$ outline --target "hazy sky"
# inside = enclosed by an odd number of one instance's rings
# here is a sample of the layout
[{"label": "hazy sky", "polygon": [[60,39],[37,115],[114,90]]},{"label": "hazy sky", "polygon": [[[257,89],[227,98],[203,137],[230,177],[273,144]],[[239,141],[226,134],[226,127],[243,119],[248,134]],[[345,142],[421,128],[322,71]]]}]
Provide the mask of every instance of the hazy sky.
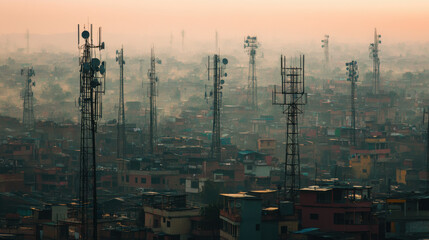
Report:
[{"label": "hazy sky", "polygon": [[245,35],[249,33],[272,39],[287,39],[295,41],[302,39],[321,39],[326,32],[341,41],[367,42],[371,40],[374,27],[378,28],[384,39],[388,39],[392,42],[410,41],[429,42],[429,0],[295,0],[135,0],[0,0],[0,34],[22,33],[29,29],[31,33],[43,34],[70,33],[76,31],[76,25],[87,23],[88,19],[96,26],[102,25],[105,33],[116,34],[129,34],[133,32],[142,35],[165,36],[171,33],[178,37],[181,29],[185,29],[188,36],[198,36],[202,39],[212,36],[215,29],[225,38]]}]

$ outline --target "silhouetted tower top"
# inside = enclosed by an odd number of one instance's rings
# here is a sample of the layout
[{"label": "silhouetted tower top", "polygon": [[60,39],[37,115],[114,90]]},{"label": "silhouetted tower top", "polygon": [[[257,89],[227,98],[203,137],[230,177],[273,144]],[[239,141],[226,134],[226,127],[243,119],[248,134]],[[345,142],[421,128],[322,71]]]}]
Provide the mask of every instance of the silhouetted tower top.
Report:
[{"label": "silhouetted tower top", "polygon": [[373,79],[374,83],[373,92],[374,94],[378,94],[380,91],[380,69],[379,48],[379,44],[381,44],[381,35],[377,34],[377,30],[375,28],[374,33],[374,42],[370,44],[369,49],[370,53],[370,57],[373,61]]},{"label": "silhouetted tower top", "polygon": [[125,118],[124,95],[124,65],[125,65],[123,48],[122,46],[121,50],[117,50],[116,53],[116,62],[118,62],[120,68],[119,79],[119,103],[117,125],[117,157],[123,159],[125,155],[126,149],[126,145]]},{"label": "silhouetted tower top", "polygon": [[256,49],[258,49],[260,45],[258,41],[256,36],[247,36],[247,37],[244,41],[244,49],[246,49],[249,56],[248,82],[247,90],[248,96],[248,102],[253,110],[257,110],[258,106],[257,89],[257,83],[256,70],[255,61]]},{"label": "silhouetted tower top", "polygon": [[34,76],[35,76],[35,72],[33,68],[34,67],[26,67],[22,69],[21,70],[21,75],[24,76],[24,88],[22,93],[23,103],[23,126],[26,131],[30,131],[34,130],[35,125],[34,108],[34,100],[32,88],[36,85],[35,81],[30,78]]}]

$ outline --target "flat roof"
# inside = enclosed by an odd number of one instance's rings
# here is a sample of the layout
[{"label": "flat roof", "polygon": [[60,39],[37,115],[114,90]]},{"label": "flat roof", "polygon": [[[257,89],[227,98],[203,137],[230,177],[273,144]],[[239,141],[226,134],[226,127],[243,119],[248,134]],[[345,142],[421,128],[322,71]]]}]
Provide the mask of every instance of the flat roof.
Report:
[{"label": "flat roof", "polygon": [[247,193],[236,193],[234,194],[219,194],[222,196],[233,198],[255,198],[257,197],[250,195],[245,194]]}]

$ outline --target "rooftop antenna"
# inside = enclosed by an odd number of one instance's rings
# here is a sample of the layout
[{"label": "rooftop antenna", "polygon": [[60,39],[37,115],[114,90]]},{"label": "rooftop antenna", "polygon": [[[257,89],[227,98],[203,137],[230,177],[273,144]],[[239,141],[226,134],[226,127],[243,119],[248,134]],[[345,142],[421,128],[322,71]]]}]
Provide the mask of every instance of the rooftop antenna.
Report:
[{"label": "rooftop antenna", "polygon": [[351,81],[351,116],[352,114],[351,125],[352,129],[351,140],[352,146],[356,146],[356,110],[355,106],[356,92],[356,83],[359,77],[358,68],[357,62],[353,60],[353,61],[346,63],[347,75],[348,73],[347,81]]},{"label": "rooftop antenna", "polygon": [[[81,239],[91,239],[90,235],[92,235],[92,239],[97,239],[97,188],[96,184],[97,180],[97,172],[95,140],[98,120],[102,117],[102,96],[105,92],[106,64],[94,56],[94,51],[100,51],[106,48],[99,35],[99,46],[93,45],[92,28],[90,24],[90,29],[91,33],[85,29],[79,34],[78,47],[80,54],[79,62],[80,66],[80,86],[79,107],[81,114],[81,130],[80,153],[80,180],[79,195],[81,226]],[[80,37],[82,37],[84,43],[80,46]],[[79,24],[78,31],[80,31]]]},{"label": "rooftop antenna", "polygon": [[30,46],[29,48],[30,42],[29,44],[30,38],[29,31],[27,28],[26,35],[27,47],[26,51],[27,49],[27,54],[29,54],[30,48],[29,50]]},{"label": "rooftop antenna", "polygon": [[286,61],[286,57],[282,55],[281,58],[281,89],[278,89],[275,85],[272,96],[272,105],[283,105],[283,113],[287,115],[286,132],[286,147],[285,166],[284,189],[284,198],[293,202],[296,202],[298,196],[298,192],[300,188],[300,160],[298,136],[299,131],[298,126],[298,115],[303,113],[302,106],[306,104],[306,99],[304,79],[304,55],[300,56],[299,62],[295,59],[294,64],[300,64],[297,66],[287,66]]},{"label": "rooftop antenna", "polygon": [[374,94],[378,94],[380,91],[380,68],[379,49],[379,44],[381,44],[381,39],[380,41],[381,35],[377,35],[377,31],[375,28],[374,33],[374,42],[370,44],[369,48],[370,54],[370,58],[372,58],[373,62],[373,71],[374,89],[373,87]]},{"label": "rooftop antenna", "polygon": [[225,58],[221,59],[219,55],[215,54],[212,62],[209,55],[208,60],[208,82],[213,81],[213,88],[209,94],[205,93],[206,99],[213,98],[213,118],[212,135],[212,139],[210,155],[210,159],[214,161],[221,162],[222,158],[221,151],[221,137],[220,128],[221,124],[220,119],[220,112],[222,104],[222,92],[223,86],[225,82],[223,78],[228,76],[224,71],[229,61]]},{"label": "rooftop antenna", "polygon": [[35,76],[35,72],[33,68],[34,67],[26,67],[21,69],[21,75],[25,77],[24,87],[22,95],[23,101],[24,99],[23,106],[23,125],[25,130],[28,131],[33,131],[35,126],[34,108],[33,101],[34,100],[33,95],[32,87],[36,86],[35,85],[35,81],[30,78],[34,76]]},{"label": "rooftop antenna", "polygon": [[185,30],[183,30],[181,31],[182,41],[182,51],[184,51],[184,42],[185,34]]},{"label": "rooftop antenna", "polygon": [[125,124],[124,91],[124,67],[125,63],[123,53],[123,46],[121,49],[116,51],[116,62],[118,62],[120,69],[119,80],[120,84],[119,97],[119,102],[117,126],[117,158],[119,158],[124,159],[126,150],[126,141]]},{"label": "rooftop antenna", "polygon": [[255,60],[256,50],[260,45],[260,44],[257,40],[257,36],[247,36],[247,37],[244,41],[244,49],[247,49],[247,52],[249,56],[248,82],[248,88],[247,86],[248,92],[247,91],[248,99],[247,97],[248,104],[250,104],[253,110],[257,110],[258,106],[257,89],[257,80],[255,68]]},{"label": "rooftop antenna", "polygon": [[151,47],[151,67],[148,72],[148,75],[150,83],[149,97],[150,105],[150,117],[149,128],[150,126],[149,133],[149,145],[150,149],[149,150],[151,154],[156,153],[157,149],[157,138],[158,140],[157,131],[157,99],[158,91],[157,87],[159,79],[156,73],[156,64],[161,64],[161,60],[155,58],[154,47]]},{"label": "rooftop antenna", "polygon": [[324,49],[325,64],[324,65],[326,71],[330,70],[329,69],[329,35],[325,35],[323,40],[321,40],[322,44],[322,48]]}]

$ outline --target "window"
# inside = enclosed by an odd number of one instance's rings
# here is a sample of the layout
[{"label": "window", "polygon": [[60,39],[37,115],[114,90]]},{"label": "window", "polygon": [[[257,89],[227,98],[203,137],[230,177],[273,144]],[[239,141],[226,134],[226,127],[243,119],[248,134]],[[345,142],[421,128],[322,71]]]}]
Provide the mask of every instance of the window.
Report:
[{"label": "window", "polygon": [[198,180],[192,180],[191,183],[191,188],[197,189],[198,187],[199,189],[199,184]]},{"label": "window", "polygon": [[281,234],[286,234],[288,231],[288,226],[281,226]]},{"label": "window", "polygon": [[344,224],[345,216],[343,213],[334,213],[334,224]]},{"label": "window", "polygon": [[124,182],[124,176],[121,176],[121,181]]},{"label": "window", "polygon": [[135,177],[135,183],[138,183],[138,179],[139,178]]},{"label": "window", "polygon": [[319,214],[310,214],[310,219],[313,220],[318,220],[319,218]]},{"label": "window", "polygon": [[170,227],[171,225],[170,221],[167,221],[167,227]]},{"label": "window", "polygon": [[146,183],[146,178],[142,177],[141,179],[141,183]]},{"label": "window", "polygon": [[253,169],[252,165],[247,165],[247,170],[252,170]]},{"label": "window", "polygon": [[255,229],[257,231],[261,230],[260,229],[260,224],[256,224]]},{"label": "window", "polygon": [[129,181],[129,177],[130,176],[126,175],[126,180],[127,184]]},{"label": "window", "polygon": [[153,175],[151,178],[151,183],[154,184],[160,184],[161,182],[160,178],[159,177],[155,177]]},{"label": "window", "polygon": [[317,192],[317,203],[330,203],[331,201],[331,192],[329,191],[327,192]]},{"label": "window", "polygon": [[362,169],[363,174],[364,173],[367,173],[367,169]]},{"label": "window", "polygon": [[163,218],[163,222],[165,223],[166,222],[166,218],[164,216]]}]

